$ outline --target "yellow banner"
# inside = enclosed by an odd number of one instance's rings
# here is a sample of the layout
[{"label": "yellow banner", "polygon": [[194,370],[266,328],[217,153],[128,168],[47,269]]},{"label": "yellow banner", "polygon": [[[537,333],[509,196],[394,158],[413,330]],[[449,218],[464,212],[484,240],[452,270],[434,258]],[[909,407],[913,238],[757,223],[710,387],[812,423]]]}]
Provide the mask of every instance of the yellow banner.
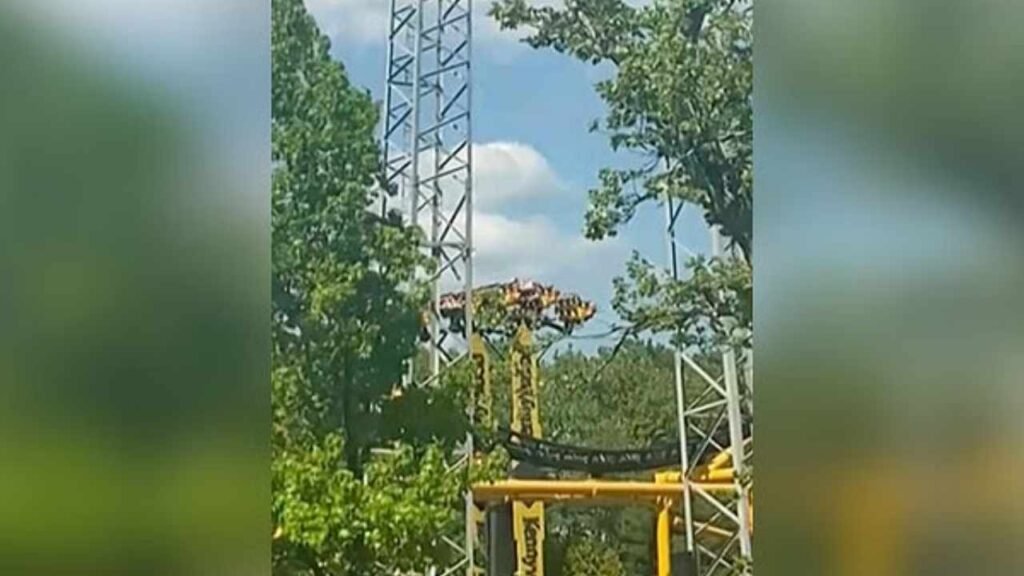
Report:
[{"label": "yellow banner", "polygon": [[512,430],[526,436],[537,438],[542,437],[539,415],[539,380],[536,361],[532,348],[532,336],[530,330],[524,326],[520,326],[512,346],[510,357],[510,364],[512,395]]},{"label": "yellow banner", "polygon": [[543,576],[544,572],[543,559],[544,523],[544,503],[538,501],[530,505],[517,501],[513,505],[514,533],[517,552],[517,567],[516,576]]},{"label": "yellow banner", "polygon": [[483,338],[478,334],[473,334],[470,344],[470,350],[474,372],[474,379],[472,393],[472,402],[474,402],[475,420],[486,428],[493,428],[494,424],[490,369],[490,359]]}]

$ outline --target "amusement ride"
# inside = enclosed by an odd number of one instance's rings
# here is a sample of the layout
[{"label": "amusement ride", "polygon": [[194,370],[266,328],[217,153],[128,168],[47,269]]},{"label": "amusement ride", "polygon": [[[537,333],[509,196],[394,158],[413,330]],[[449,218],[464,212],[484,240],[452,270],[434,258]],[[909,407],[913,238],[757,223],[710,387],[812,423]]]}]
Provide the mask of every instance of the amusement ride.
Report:
[{"label": "amusement ride", "polygon": [[[552,505],[645,505],[656,509],[657,576],[748,574],[752,548],[752,497],[748,469],[752,451],[752,363],[748,350],[722,349],[721,370],[706,370],[687,349],[674,352],[674,382],[678,404],[679,442],[619,451],[560,444],[544,440],[538,394],[540,378],[534,335],[543,330],[569,336],[594,316],[595,307],[581,298],[535,282],[520,281],[477,287],[474,280],[474,220],[472,84],[472,0],[390,0],[382,138],[387,199],[396,199],[408,223],[425,231],[421,249],[434,265],[425,280],[431,288],[430,307],[424,312],[421,338],[428,360],[425,370],[410,363],[405,385],[430,386],[463,362],[474,365],[474,399],[467,408],[471,427],[453,467],[469,472],[484,446],[478,432],[489,428],[514,461],[506,480],[473,484],[464,497],[462,538],[444,536],[455,553],[452,565],[424,567],[424,576],[538,576],[543,574],[545,506]],[[491,404],[492,375],[488,339],[499,333],[508,340],[511,423],[505,428],[495,424]],[[683,204],[664,198],[667,268],[676,278],[680,273],[676,228]],[[555,479],[554,472],[570,470],[594,476],[614,472],[649,473],[649,480]],[[723,255],[716,231],[712,230],[712,256]],[[695,385],[683,388],[684,372],[695,375]],[[674,533],[681,544],[672,547]]]}]

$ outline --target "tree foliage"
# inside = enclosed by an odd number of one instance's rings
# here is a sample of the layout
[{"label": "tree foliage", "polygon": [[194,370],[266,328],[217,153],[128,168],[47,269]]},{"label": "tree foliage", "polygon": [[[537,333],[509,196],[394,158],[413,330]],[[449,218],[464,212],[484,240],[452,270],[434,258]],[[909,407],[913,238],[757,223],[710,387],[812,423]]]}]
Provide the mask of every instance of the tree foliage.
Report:
[{"label": "tree foliage", "polygon": [[598,187],[591,191],[585,229],[589,238],[600,239],[617,234],[643,204],[671,201],[699,206],[707,223],[719,227],[734,254],[715,261],[695,259],[685,263],[694,279],[679,283],[636,256],[630,267],[629,277],[618,284],[616,306],[620,314],[634,322],[634,329],[671,332],[682,342],[694,344],[749,338],[751,289],[753,184],[752,179],[752,4],[745,0],[657,0],[638,9],[621,0],[568,0],[563,8],[529,6],[527,0],[500,0],[491,12],[503,28],[525,28],[531,31],[525,42],[536,48],[550,48],[591,64],[605,64],[613,70],[611,77],[596,84],[596,90],[608,107],[607,115],[590,128],[607,133],[612,149],[629,151],[644,158],[640,166],[602,169]]},{"label": "tree foliage", "polygon": [[273,514],[275,525],[273,556],[275,574],[348,575],[383,574],[420,569],[428,562],[445,558],[448,552],[438,536],[456,523],[452,505],[460,499],[462,484],[454,472],[447,470],[444,454],[438,447],[429,447],[424,454],[415,454],[409,446],[404,446],[391,453],[375,457],[366,466],[364,480],[345,467],[343,437],[333,433],[321,441],[302,448],[295,447],[276,452],[273,464]]},{"label": "tree foliage", "polygon": [[672,354],[667,348],[629,340],[620,350],[603,349],[592,355],[572,350],[556,354],[544,367],[541,403],[545,429],[552,440],[607,449],[639,448],[677,438]]},{"label": "tree foliage", "polygon": [[[273,477],[274,571],[279,574],[372,575],[423,567],[446,559],[440,537],[454,527],[464,479],[446,472],[447,433],[461,429],[459,397],[447,391],[410,390],[400,396],[393,394],[407,360],[414,355],[423,293],[414,280],[422,262],[417,248],[418,232],[403,225],[398,214],[378,215],[371,210],[379,188],[380,154],[373,136],[378,114],[368,95],[350,84],[341,65],[329,57],[329,44],[300,0],[272,0],[272,129],[273,145],[272,234]],[[402,423],[425,421],[414,429]]]},{"label": "tree foliage", "polygon": [[[599,448],[636,448],[677,439],[673,354],[667,346],[629,339],[618,350],[606,348],[590,354],[572,350],[560,352],[544,363],[542,370],[541,415],[546,435],[555,441]],[[654,569],[652,556],[654,517],[653,509],[642,507],[551,508],[547,520],[549,532],[547,543],[552,553],[551,573],[555,576],[573,574],[651,574]],[[684,385],[691,395],[697,391],[697,375],[687,372]],[[649,479],[649,472],[625,476]]]},{"label": "tree foliage", "polygon": [[682,281],[677,281],[666,272],[635,255],[627,265],[627,278],[615,278],[613,305],[621,318],[634,328],[669,334],[680,347],[695,344],[708,348],[719,345],[734,345],[749,348],[752,344],[753,300],[751,267],[737,258],[709,258],[698,256],[688,261],[689,277]]},{"label": "tree foliage", "polygon": [[563,576],[620,576],[626,573],[622,562],[615,550],[602,545],[591,539],[578,539],[571,542],[566,549],[562,572]]},{"label": "tree foliage", "polygon": [[356,472],[374,438],[380,407],[401,375],[402,362],[414,352],[419,302],[416,294],[407,289],[416,272],[417,256],[415,231],[403,227],[397,213],[381,220],[368,209],[374,199],[374,184],[379,172],[379,152],[372,134],[378,117],[369,96],[350,85],[341,66],[329,59],[327,39],[322,36],[300,0],[275,0],[273,4],[273,79],[272,124],[274,173],[272,182],[273,320],[275,366],[288,366],[297,377],[286,381],[306,388],[288,397],[301,400],[292,405],[291,419],[301,419],[301,431],[319,436],[341,429],[345,435],[346,464]]}]

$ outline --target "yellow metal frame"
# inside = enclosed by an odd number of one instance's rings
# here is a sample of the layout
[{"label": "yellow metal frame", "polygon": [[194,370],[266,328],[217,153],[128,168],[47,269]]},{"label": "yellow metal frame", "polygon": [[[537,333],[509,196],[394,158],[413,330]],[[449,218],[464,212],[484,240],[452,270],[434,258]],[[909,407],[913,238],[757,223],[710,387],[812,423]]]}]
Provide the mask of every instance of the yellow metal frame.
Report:
[{"label": "yellow metal frame", "polygon": [[[527,437],[542,438],[542,431],[539,414],[539,375],[536,355],[532,352],[532,332],[524,323],[518,329],[511,350],[511,368],[512,430]],[[517,576],[543,576],[544,504],[542,499],[528,498],[529,505],[518,499],[513,500],[512,513],[517,554]]]},{"label": "yellow metal frame", "polygon": [[657,576],[671,576],[671,512],[674,502],[670,499],[661,499],[658,513],[656,529],[657,571]]},{"label": "yellow metal frame", "polygon": [[[684,486],[679,472],[663,472],[655,474],[654,482],[602,480],[508,480],[476,484],[471,487],[474,500],[481,503],[513,502],[517,551],[523,569],[518,575],[539,576],[543,574],[542,542],[543,538],[544,503],[548,502],[622,505],[636,503],[656,505],[658,512],[656,530],[657,554],[657,576],[671,576],[671,538],[674,522],[672,510],[683,494]],[[715,457],[708,465],[705,475],[708,481],[690,482],[690,486],[707,492],[724,492],[735,491],[731,469],[721,468],[729,459]],[[722,530],[712,525],[702,526],[700,532],[718,536]],[[540,534],[526,534],[530,523],[539,529]]]},{"label": "yellow metal frame", "polygon": [[[656,478],[656,482],[595,480],[519,480],[513,479],[501,481],[475,484],[472,488],[474,500],[481,502],[501,502],[525,500],[532,501],[561,502],[586,501],[591,504],[596,500],[616,504],[624,504],[633,502],[656,503],[663,498],[676,499],[684,493],[682,483],[661,480]],[[734,491],[734,486],[730,483],[691,483],[691,486],[710,492]]]},{"label": "yellow metal frame", "polygon": [[[656,535],[657,576],[671,576],[671,535],[680,519],[673,516],[673,508],[684,496],[683,475],[677,471],[655,473],[653,482],[605,480],[536,480],[514,479],[472,485],[472,499],[478,505],[512,503],[513,534],[516,545],[517,567],[516,576],[543,576],[543,551],[545,506],[547,502],[621,505],[637,503],[656,506],[657,512]],[[539,376],[536,356],[532,352],[532,333],[526,325],[520,325],[511,348],[511,367],[512,430],[528,437],[541,438],[542,434],[539,412]],[[717,454],[705,464],[694,469],[685,481],[689,487],[707,493],[735,493],[736,487],[731,451],[726,450]],[[493,426],[490,362],[483,340],[475,334],[469,346],[475,367],[474,404],[485,426]],[[732,533],[710,524],[698,525],[697,534],[716,538],[729,537]],[[751,532],[753,521],[753,497],[750,491],[747,502]]]}]

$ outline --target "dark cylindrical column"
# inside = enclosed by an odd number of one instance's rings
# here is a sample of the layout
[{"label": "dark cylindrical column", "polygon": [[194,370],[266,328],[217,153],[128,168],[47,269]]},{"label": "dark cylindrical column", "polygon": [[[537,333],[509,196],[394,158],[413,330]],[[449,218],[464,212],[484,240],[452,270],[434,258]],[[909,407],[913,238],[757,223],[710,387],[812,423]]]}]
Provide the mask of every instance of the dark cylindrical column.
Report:
[{"label": "dark cylindrical column", "polygon": [[488,558],[488,565],[487,576],[514,576],[516,560],[512,520],[512,506],[509,502],[491,506],[486,511]]}]

